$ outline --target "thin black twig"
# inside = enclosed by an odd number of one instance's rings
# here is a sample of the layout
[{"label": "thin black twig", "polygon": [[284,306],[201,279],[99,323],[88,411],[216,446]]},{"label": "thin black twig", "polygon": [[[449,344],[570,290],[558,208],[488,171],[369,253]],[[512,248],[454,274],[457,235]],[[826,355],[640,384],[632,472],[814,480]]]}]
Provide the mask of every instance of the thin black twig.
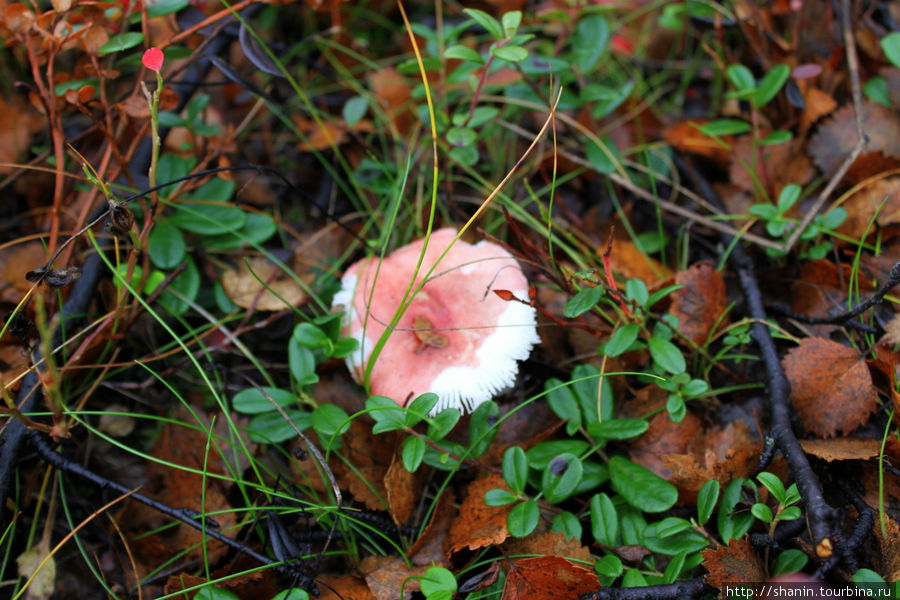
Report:
[{"label": "thin black twig", "polygon": [[[734,245],[730,260],[736,266],[738,278],[746,300],[749,316],[754,319],[753,328],[753,337],[759,347],[768,380],[767,386],[770,414],[770,430],[768,434],[774,440],[774,444],[784,457],[798,486],[807,515],[807,521],[817,556],[824,560],[832,556],[838,532],[837,526],[838,512],[826,502],[820,480],[813,470],[791,427],[790,384],[780,363],[775,343],[765,323],[767,316],[753,261],[743,246],[739,243]],[[698,192],[719,206],[725,205],[711,184],[680,156],[676,156],[676,161],[690,176]],[[728,246],[731,242],[730,235],[722,241]]]},{"label": "thin black twig", "polygon": [[[191,509],[171,507],[132,490],[123,485],[99,475],[77,463],[66,458],[52,448],[42,433],[35,431],[29,431],[25,434],[27,440],[42,459],[56,468],[91,482],[102,489],[110,489],[123,494],[130,494],[130,498],[147,506],[152,509],[203,532],[204,536],[218,541],[241,553],[251,557],[264,565],[269,565],[283,573],[296,578],[298,574],[293,566],[273,560],[215,530],[214,522]],[[312,578],[307,576],[304,580],[307,585],[312,585]]]},{"label": "thin black twig", "polygon": [[698,599],[715,592],[715,588],[711,587],[703,577],[695,579],[668,584],[629,588],[606,588],[581,595],[578,600],[645,600]]}]

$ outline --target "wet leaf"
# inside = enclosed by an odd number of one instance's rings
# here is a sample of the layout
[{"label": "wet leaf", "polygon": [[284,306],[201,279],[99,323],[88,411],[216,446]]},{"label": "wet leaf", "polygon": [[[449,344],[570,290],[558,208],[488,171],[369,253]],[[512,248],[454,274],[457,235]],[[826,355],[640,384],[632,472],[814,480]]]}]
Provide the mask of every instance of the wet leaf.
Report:
[{"label": "wet leaf", "polygon": [[813,337],[803,339],[799,345],[791,350],[782,362],[784,368],[791,385],[791,401],[798,418],[805,429],[821,437],[833,437],[839,432],[847,433],[865,422],[876,409],[878,398],[865,359],[855,350],[833,341],[822,338]]},{"label": "wet leaf", "polygon": [[601,585],[594,573],[557,556],[534,557],[515,561],[506,578],[502,600],[559,600],[563,598],[576,598],[583,594],[600,589]]}]

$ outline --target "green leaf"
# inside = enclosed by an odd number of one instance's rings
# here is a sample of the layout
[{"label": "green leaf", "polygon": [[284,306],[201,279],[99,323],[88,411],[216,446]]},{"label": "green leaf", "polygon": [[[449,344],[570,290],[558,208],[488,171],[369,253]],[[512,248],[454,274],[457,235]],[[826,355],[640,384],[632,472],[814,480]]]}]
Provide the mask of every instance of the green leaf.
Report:
[{"label": "green leaf", "polygon": [[778,514],[778,518],[783,521],[787,521],[799,519],[802,515],[800,507],[796,506],[790,506],[785,508]]},{"label": "green leaf", "polygon": [[290,588],[279,592],[272,597],[271,600],[309,600],[309,593],[302,589],[295,587]]},{"label": "green leaf", "polygon": [[176,297],[172,291],[176,291],[183,297],[191,302],[195,301],[200,290],[201,280],[198,268],[192,258],[188,255],[185,262],[185,268],[163,291],[159,297],[159,304],[173,315],[181,315],[190,308],[186,301]]},{"label": "green leaf", "polygon": [[404,440],[401,452],[401,459],[406,470],[411,473],[415,472],[419,467],[423,460],[426,448],[425,440],[417,436],[410,436]]},{"label": "green leaf", "polygon": [[417,397],[406,407],[406,415],[405,426],[412,427],[419,423],[424,418],[428,416],[439,400],[439,395],[428,392]]},{"label": "green leaf", "polygon": [[545,388],[550,390],[547,396],[548,404],[555,414],[561,419],[567,422],[566,429],[568,435],[574,434],[581,426],[581,410],[573,392],[569,386],[561,386],[562,382],[557,379],[550,379],[545,383]]},{"label": "green leaf", "polygon": [[748,212],[765,220],[771,220],[778,217],[778,210],[776,207],[769,204],[754,204],[749,207]]},{"label": "green leaf", "polygon": [[301,345],[311,349],[317,349],[330,345],[330,340],[326,333],[315,324],[308,322],[301,322],[293,329],[292,337]]},{"label": "green leaf", "polygon": [[493,37],[499,40],[504,39],[505,33],[500,23],[490,15],[482,10],[470,8],[466,8],[462,11],[484,29]]},{"label": "green leaf", "polygon": [[537,503],[533,500],[528,500],[513,507],[507,518],[507,528],[510,534],[515,537],[525,537],[531,534],[535,529],[539,521],[540,513]]},{"label": "green leaf", "polygon": [[366,97],[362,96],[354,96],[346,101],[342,109],[342,116],[347,126],[352,128],[355,125],[363,118],[368,110],[368,101]]},{"label": "green leaf", "polygon": [[625,440],[640,436],[649,428],[648,422],[643,419],[611,419],[597,423],[593,423],[588,426],[588,432],[595,437],[610,440]]},{"label": "green leaf", "polygon": [[457,470],[460,465],[459,457],[463,456],[466,450],[465,447],[458,443],[446,440],[441,440],[437,442],[438,448],[427,446],[423,462],[433,468],[446,471]]},{"label": "green leaf", "polygon": [[774,516],[770,508],[765,504],[757,502],[751,508],[751,514],[758,519],[766,523],[772,523]]},{"label": "green leaf", "polygon": [[604,295],[605,291],[603,287],[598,285],[594,287],[588,287],[583,289],[578,292],[568,301],[563,309],[563,315],[568,318],[577,318],[594,307]]},{"label": "green leaf", "polygon": [[883,37],[880,42],[882,48],[886,57],[895,67],[900,68],[900,32],[893,32]]},{"label": "green leaf", "polygon": [[295,408],[288,408],[284,410],[287,419],[279,412],[274,410],[259,414],[251,418],[247,426],[249,439],[256,443],[279,443],[293,438],[297,436],[294,426],[302,432],[311,426],[311,413]]},{"label": "green leaf", "polygon": [[448,143],[457,146],[468,146],[473,144],[477,138],[476,132],[472,128],[453,127],[448,130],[446,135]]},{"label": "green leaf", "polygon": [[541,488],[546,500],[552,504],[558,504],[572,495],[581,481],[583,470],[582,461],[576,456],[565,452],[555,457],[542,472]]},{"label": "green leaf", "polygon": [[275,405],[285,408],[297,402],[296,396],[290,391],[272,387],[262,387],[260,388],[247,388],[236,394],[232,400],[232,406],[235,411],[245,414],[258,414],[276,410]]},{"label": "green leaf", "polygon": [[634,301],[642,306],[645,306],[649,299],[649,293],[646,285],[641,279],[633,278],[626,281],[625,290],[627,298]]},{"label": "green leaf", "polygon": [[686,415],[686,405],[683,396],[676,394],[670,394],[667,399],[666,409],[673,423],[681,423]]},{"label": "green leaf", "polygon": [[239,208],[230,204],[215,203],[213,204],[187,203],[178,205],[175,212],[170,219],[173,224],[184,230],[203,235],[217,235],[238,230],[246,223],[246,213]]},{"label": "green leaf", "polygon": [[804,552],[796,549],[789,549],[782,552],[776,557],[772,573],[775,576],[790,574],[798,572],[802,570],[808,562],[809,558]]},{"label": "green leaf", "polygon": [[[183,157],[176,154],[166,152],[160,157],[157,166],[157,181],[163,183],[176,180],[187,175],[196,163],[195,159]],[[157,193],[164,198],[168,197],[175,189],[174,185],[161,187]]]},{"label": "green leaf", "polygon": [[586,141],[586,157],[593,168],[602,174],[609,174],[616,171],[618,164],[621,162],[617,148],[610,140],[602,140],[603,148],[592,140]]},{"label": "green leaf", "polygon": [[593,490],[609,480],[609,474],[608,467],[604,464],[589,460],[582,462],[583,470],[581,481],[573,494],[578,495]]},{"label": "green leaf", "polygon": [[147,18],[154,18],[163,16],[177,12],[185,8],[189,5],[189,0],[157,0],[156,2],[147,5]]},{"label": "green leaf", "polygon": [[195,600],[239,600],[239,597],[231,591],[213,586],[208,586],[199,590],[193,598]]},{"label": "green leaf", "polygon": [[479,153],[477,148],[474,146],[454,147],[449,150],[448,155],[451,159],[460,164],[466,166],[473,166],[479,161]]},{"label": "green leaf", "polygon": [[[889,109],[893,107],[887,83],[884,77],[876,76],[871,78],[862,86],[862,90],[867,99],[882,105]],[[60,95],[59,91],[56,95]]]},{"label": "green leaf", "polygon": [[492,54],[497,58],[511,62],[520,62],[528,58],[529,52],[524,47],[511,45],[504,45],[506,46],[496,47],[491,50]]},{"label": "green leaf", "polygon": [[577,23],[572,40],[572,50],[575,61],[582,74],[586,75],[593,70],[606,50],[610,39],[610,26],[602,14],[594,13],[582,17]]},{"label": "green leaf", "polygon": [[144,40],[144,34],[139,32],[125,32],[112,37],[98,49],[97,54],[102,55],[123,51],[141,44]]},{"label": "green leaf", "polygon": [[430,423],[426,434],[429,439],[433,441],[437,441],[443,439],[453,428],[459,420],[461,415],[460,410],[453,408],[448,408],[443,410],[434,417]]},{"label": "green leaf", "polygon": [[568,440],[554,440],[539,443],[528,450],[525,454],[528,460],[528,465],[533,468],[539,470],[543,470],[557,456],[564,453],[569,453],[578,456],[582,455],[590,446],[586,441],[577,439],[570,439]]},{"label": "green leaf", "polygon": [[444,55],[446,59],[456,59],[474,62],[480,64],[484,64],[484,60],[480,54],[475,50],[467,46],[457,44],[449,47],[445,50]]},{"label": "green leaf", "polygon": [[517,10],[515,11],[511,11],[503,14],[501,20],[504,31],[507,38],[511,38],[515,36],[522,20],[522,12]]},{"label": "green leaf", "polygon": [[245,217],[245,222],[238,230],[217,235],[206,236],[201,239],[201,243],[205,249],[212,251],[231,250],[240,248],[246,245],[258,245],[264,243],[276,233],[277,225],[271,217],[265,214],[244,211]]},{"label": "green leaf", "polygon": [[698,521],[700,525],[705,525],[709,520],[718,500],[720,491],[720,483],[716,480],[711,479],[705,482],[698,494],[697,506],[698,516]]},{"label": "green leaf", "polygon": [[186,253],[186,245],[180,230],[167,220],[158,220],[149,234],[148,253],[152,262],[159,268],[168,269],[176,267],[184,260]]},{"label": "green leaf", "polygon": [[675,555],[670,561],[665,570],[663,577],[663,582],[666,584],[670,584],[676,581],[684,566],[685,560],[687,553],[685,550]]},{"label": "green leaf", "polygon": [[339,338],[334,344],[330,356],[334,358],[345,358],[349,355],[358,350],[360,345],[359,340],[352,338]]},{"label": "green leaf", "polygon": [[571,539],[580,540],[582,536],[582,527],[580,521],[575,515],[568,511],[561,511],[555,515],[552,521],[551,530],[562,533],[566,536],[566,539]]},{"label": "green leaf", "polygon": [[420,580],[420,590],[425,596],[427,600],[451,600],[454,596],[457,590],[457,582],[452,572],[443,567],[433,566],[428,569]]},{"label": "green leaf", "polygon": [[736,135],[746,133],[750,131],[750,125],[744,121],[732,119],[719,119],[707,123],[698,127],[701,133],[708,136],[715,136]]},{"label": "green leaf", "polygon": [[484,496],[484,501],[485,505],[494,507],[510,505],[519,498],[510,491],[498,488],[487,491]]},{"label": "green leaf", "polygon": [[376,422],[373,428],[373,433],[377,434],[405,428],[406,418],[406,412],[392,399],[382,396],[373,395],[367,399],[365,406],[371,416]]},{"label": "green leaf", "polygon": [[332,404],[320,404],[314,411],[312,415],[312,423],[313,427],[320,436],[326,440],[336,434],[340,435],[349,430],[350,426],[348,416],[344,410],[337,406]]},{"label": "green leaf", "polygon": [[618,547],[618,515],[615,507],[612,501],[606,493],[592,495],[590,502],[590,507],[592,534],[596,542],[605,546],[614,547]]},{"label": "green leaf", "polygon": [[527,483],[528,469],[528,461],[525,453],[521,447],[517,446],[511,446],[505,451],[502,460],[502,471],[504,480],[513,492],[518,493],[523,493]]},{"label": "green leaf", "polygon": [[291,338],[288,343],[288,355],[290,372],[298,386],[306,386],[314,384],[318,382],[319,378],[316,372],[316,365],[315,356],[312,350],[299,344],[295,339]]},{"label": "green leaf", "polygon": [[789,131],[781,130],[770,132],[766,137],[759,141],[760,146],[767,146],[776,145],[788,142],[793,138],[793,134]]},{"label": "green leaf", "polygon": [[757,475],[757,478],[762,485],[765,486],[775,499],[780,503],[785,503],[786,494],[786,490],[781,480],[775,475],[769,472],[762,472]]},{"label": "green leaf", "polygon": [[644,546],[652,552],[670,556],[675,556],[681,552],[693,553],[703,549],[708,546],[709,540],[702,534],[692,529],[689,529],[667,537],[660,537],[656,535],[657,524],[650,524],[644,530],[642,540]]},{"label": "green leaf", "polygon": [[[162,128],[168,128],[182,126],[186,125],[187,123],[186,119],[174,113],[167,111],[159,111],[158,116],[158,125]],[[58,96],[59,92],[57,92]]]},{"label": "green leaf", "polygon": [[658,337],[651,337],[647,343],[650,354],[654,361],[662,368],[666,371],[672,374],[677,374],[685,371],[686,367],[685,359],[680,349],[672,343]]},{"label": "green leaf", "polygon": [[799,185],[791,183],[785,186],[780,192],[777,204],[778,212],[783,215],[796,203],[800,196],[802,190]]},{"label": "green leaf", "polygon": [[677,489],[670,483],[649,470],[621,456],[613,456],[609,462],[610,476],[613,487],[630,505],[644,512],[662,512],[672,507],[677,500],[678,496]]},{"label": "green leaf", "polygon": [[790,75],[791,69],[787,64],[779,64],[772,68],[760,81],[756,91],[753,97],[753,103],[756,108],[762,108],[772,100],[786,83]]},{"label": "green leaf", "polygon": [[745,510],[739,513],[733,514],[736,506],[742,499],[742,489],[745,479],[737,478],[730,483],[723,494],[718,513],[717,524],[720,536],[726,544],[731,539],[739,539],[749,530],[754,521],[753,516]]},{"label": "green leaf", "polygon": [[730,66],[726,69],[726,73],[729,80],[736,89],[742,92],[754,89],[756,84],[755,78],[749,68],[741,64],[735,64]]},{"label": "green leaf", "polygon": [[614,578],[618,577],[622,572],[624,567],[620,558],[613,554],[606,554],[605,556],[594,564],[594,569],[599,575]]},{"label": "green leaf", "polygon": [[496,422],[499,416],[499,408],[495,402],[491,401],[487,401],[480,404],[471,415],[469,426],[469,436],[470,458],[477,458],[484,454],[499,431]]},{"label": "green leaf", "polygon": [[616,329],[604,346],[604,354],[609,357],[615,357],[625,352],[637,340],[640,330],[640,326],[635,323],[630,323]]},{"label": "green leaf", "polygon": [[655,535],[659,538],[663,538],[670,537],[691,528],[691,523],[685,519],[676,517],[667,517],[656,524],[656,530]]}]

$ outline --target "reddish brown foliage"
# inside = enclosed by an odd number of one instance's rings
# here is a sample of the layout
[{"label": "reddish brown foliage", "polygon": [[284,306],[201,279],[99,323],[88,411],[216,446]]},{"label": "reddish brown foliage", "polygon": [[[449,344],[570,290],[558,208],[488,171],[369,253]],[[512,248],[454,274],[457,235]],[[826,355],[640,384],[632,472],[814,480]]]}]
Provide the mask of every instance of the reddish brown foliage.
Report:
[{"label": "reddish brown foliage", "polygon": [[545,556],[541,557],[522,559],[514,562],[507,576],[502,598],[504,600],[556,600],[564,598],[576,598],[583,594],[600,589],[600,583],[593,572],[557,556]]},{"label": "reddish brown foliage", "polygon": [[863,423],[876,408],[878,397],[873,387],[870,373],[863,357],[853,349],[824,338],[812,337],[803,339],[798,347],[792,349],[782,361],[787,376],[791,384],[791,398],[794,409],[805,429],[822,437],[832,437],[839,432],[848,433]]}]

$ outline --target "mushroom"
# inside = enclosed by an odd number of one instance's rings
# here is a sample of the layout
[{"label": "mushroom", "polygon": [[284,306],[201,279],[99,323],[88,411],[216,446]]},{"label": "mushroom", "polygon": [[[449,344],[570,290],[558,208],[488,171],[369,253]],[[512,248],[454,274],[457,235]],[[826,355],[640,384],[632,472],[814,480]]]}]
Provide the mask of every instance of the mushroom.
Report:
[{"label": "mushroom", "polygon": [[527,298],[528,283],[517,261],[501,246],[484,240],[474,245],[458,240],[441,259],[440,255],[456,238],[456,230],[445,228],[431,234],[412,293],[416,291],[430,268],[435,265],[424,285],[410,302],[370,367],[368,361],[378,341],[388,328],[400,308],[425,245],[423,238],[395,251],[379,263],[377,258],[366,258],[349,267],[342,278],[342,289],[334,296],[333,307],[344,309],[343,334],[360,342],[359,349],[347,357],[347,364],[356,381],[363,382],[367,368],[370,393],[391,398],[401,405],[426,392],[434,392],[439,398],[434,414],[450,406],[466,413],[514,383],[519,360],[527,358],[533,345],[539,341],[534,307],[515,301],[503,301],[492,290],[507,290],[519,298]]}]

